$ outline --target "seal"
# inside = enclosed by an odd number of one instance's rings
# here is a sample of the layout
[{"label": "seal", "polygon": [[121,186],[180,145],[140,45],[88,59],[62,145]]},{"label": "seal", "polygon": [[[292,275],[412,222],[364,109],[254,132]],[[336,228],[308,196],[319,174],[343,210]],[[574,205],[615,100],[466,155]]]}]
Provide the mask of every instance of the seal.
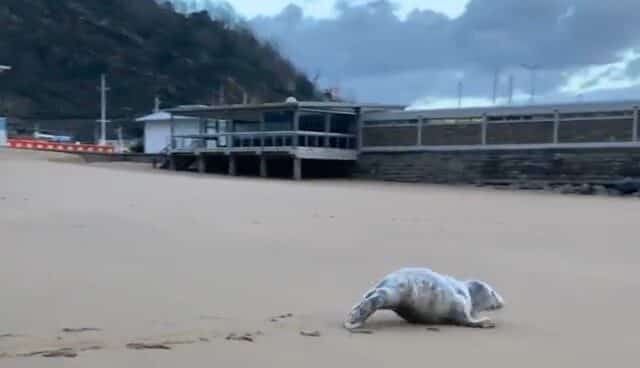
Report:
[{"label": "seal", "polygon": [[387,275],[373,288],[364,295],[362,301],[354,306],[343,327],[351,330],[362,327],[367,319],[378,310],[392,310],[407,322],[417,324],[451,324],[468,327],[481,328],[495,328],[495,323],[487,317],[477,317],[480,312],[497,310],[504,308],[504,299],[488,283],[478,280],[458,280],[450,276],[440,274],[428,268],[403,268]]}]

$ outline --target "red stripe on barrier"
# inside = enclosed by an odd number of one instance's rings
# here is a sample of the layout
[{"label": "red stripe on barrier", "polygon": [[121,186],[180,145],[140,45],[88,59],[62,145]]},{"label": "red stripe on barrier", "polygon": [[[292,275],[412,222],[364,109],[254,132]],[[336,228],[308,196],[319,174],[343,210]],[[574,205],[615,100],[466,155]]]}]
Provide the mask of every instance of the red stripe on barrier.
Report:
[{"label": "red stripe on barrier", "polygon": [[50,151],[63,152],[91,152],[114,153],[114,147],[109,145],[76,144],[72,143],[53,143],[46,141],[19,139],[9,139],[7,143],[10,148],[19,149],[26,149]]}]

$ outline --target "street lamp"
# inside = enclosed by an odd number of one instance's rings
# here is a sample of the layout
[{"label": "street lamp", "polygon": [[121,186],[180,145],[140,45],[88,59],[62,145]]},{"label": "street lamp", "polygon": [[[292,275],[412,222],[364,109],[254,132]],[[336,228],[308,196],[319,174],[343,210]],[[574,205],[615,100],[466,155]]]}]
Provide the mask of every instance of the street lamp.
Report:
[{"label": "street lamp", "polygon": [[[0,146],[5,146],[7,142],[6,129],[5,121],[3,118],[0,122]],[[12,69],[10,66],[0,65],[0,74],[1,74]]]}]

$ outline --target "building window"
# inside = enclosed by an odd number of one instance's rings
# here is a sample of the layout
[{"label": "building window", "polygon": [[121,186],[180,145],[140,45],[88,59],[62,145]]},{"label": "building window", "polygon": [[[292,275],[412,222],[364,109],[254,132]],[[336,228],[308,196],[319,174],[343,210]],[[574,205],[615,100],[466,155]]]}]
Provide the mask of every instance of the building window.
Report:
[{"label": "building window", "polygon": [[263,116],[265,124],[265,131],[288,131],[293,129],[293,113],[290,111],[279,111],[275,112],[265,112]]}]

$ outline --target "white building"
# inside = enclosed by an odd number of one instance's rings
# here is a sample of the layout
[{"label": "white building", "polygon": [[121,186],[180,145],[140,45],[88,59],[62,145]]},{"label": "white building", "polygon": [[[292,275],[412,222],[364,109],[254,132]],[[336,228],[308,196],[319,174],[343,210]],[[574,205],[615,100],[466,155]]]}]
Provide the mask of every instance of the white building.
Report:
[{"label": "white building", "polygon": [[136,119],[137,122],[144,122],[144,141],[145,153],[160,153],[169,145],[172,134],[175,135],[202,134],[202,123],[201,119],[197,118],[178,116],[173,116],[170,113],[159,111],[146,116]]},{"label": "white building", "polygon": [[1,117],[0,118],[0,147],[8,145],[7,144],[7,128],[6,119]]}]

